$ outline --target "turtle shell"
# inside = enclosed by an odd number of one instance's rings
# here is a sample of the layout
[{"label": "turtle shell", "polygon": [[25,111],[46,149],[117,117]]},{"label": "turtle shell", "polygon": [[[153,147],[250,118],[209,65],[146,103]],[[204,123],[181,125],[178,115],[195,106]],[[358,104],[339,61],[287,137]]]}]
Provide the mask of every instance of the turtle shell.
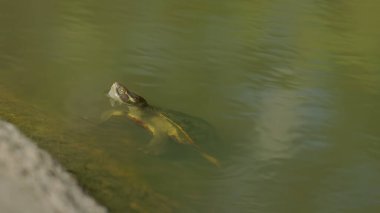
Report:
[{"label": "turtle shell", "polygon": [[217,139],[215,130],[212,125],[203,119],[198,117],[193,116],[177,111],[173,110],[161,109],[157,109],[161,113],[169,118],[175,122],[179,125],[188,133],[195,143],[202,146],[202,147],[214,145]]}]

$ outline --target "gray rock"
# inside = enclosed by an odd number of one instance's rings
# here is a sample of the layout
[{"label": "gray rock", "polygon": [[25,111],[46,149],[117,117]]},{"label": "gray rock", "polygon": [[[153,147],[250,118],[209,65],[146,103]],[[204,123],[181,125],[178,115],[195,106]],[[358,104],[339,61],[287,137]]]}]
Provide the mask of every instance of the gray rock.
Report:
[{"label": "gray rock", "polygon": [[0,206],[1,212],[14,213],[21,213],[25,212],[32,213],[78,213],[101,213],[106,212],[106,209],[98,204],[81,190],[75,180],[44,151],[40,150],[37,146],[24,136],[12,125],[0,120]]}]

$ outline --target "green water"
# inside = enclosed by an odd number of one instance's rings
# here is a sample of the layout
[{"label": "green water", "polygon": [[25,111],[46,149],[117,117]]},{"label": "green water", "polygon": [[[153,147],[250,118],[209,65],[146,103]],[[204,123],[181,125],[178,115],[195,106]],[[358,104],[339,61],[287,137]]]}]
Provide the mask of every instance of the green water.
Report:
[{"label": "green water", "polygon": [[[173,206],[161,208],[159,203],[152,202],[142,211],[209,212],[380,212],[380,53],[379,2],[354,0],[336,1],[317,0],[287,1],[240,0],[234,1],[177,1],[89,1],[83,0],[51,1],[19,1],[1,0],[0,5],[0,83],[2,88],[21,100],[49,113],[53,119],[66,117],[65,128],[74,130],[71,137],[80,137],[73,146],[88,147],[88,153],[81,153],[86,162],[79,160],[67,164],[84,187],[113,212],[139,211],[131,201],[131,197],[144,198],[128,190],[127,182],[100,169],[93,173],[81,167],[112,164],[112,172],[132,168],[137,180]],[[149,141],[149,134],[132,123],[119,119],[100,125],[95,122],[101,113],[110,107],[105,94],[114,81],[122,82],[156,106],[179,111],[208,122],[216,133],[215,139],[197,141],[207,151],[218,157],[222,164],[221,169],[216,169],[186,148],[174,147],[176,152],[153,157],[138,150]],[[108,157],[92,159],[90,153],[94,148]],[[63,150],[58,158],[67,163],[73,158]],[[48,146],[54,153],[61,145],[52,143]],[[199,135],[211,130],[193,131]]]}]

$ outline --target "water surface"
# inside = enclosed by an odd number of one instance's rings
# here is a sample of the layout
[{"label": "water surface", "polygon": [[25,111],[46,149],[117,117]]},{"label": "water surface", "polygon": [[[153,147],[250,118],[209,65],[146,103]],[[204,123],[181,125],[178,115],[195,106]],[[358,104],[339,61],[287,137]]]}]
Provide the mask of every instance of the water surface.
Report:
[{"label": "water surface", "polygon": [[[107,156],[115,170],[133,167],[138,178],[150,188],[170,201],[175,206],[164,211],[191,212],[380,212],[380,206],[380,62],[380,30],[378,26],[380,3],[354,0],[340,1],[260,1],[196,1],[90,1],[83,0],[67,1],[15,1],[3,0],[0,5],[0,85],[20,99],[58,117],[67,117],[66,129],[77,129],[71,135],[81,134],[81,140],[77,140],[78,146],[95,147]],[[178,111],[207,121],[216,133],[216,138],[197,142],[222,162],[222,169],[215,169],[197,155],[179,147],[174,147],[179,153],[160,156],[145,155],[138,149],[149,141],[149,134],[132,123],[119,119],[100,125],[74,122],[81,119],[90,123],[109,107],[105,94],[113,81],[123,82],[154,105]],[[127,191],[122,178],[99,183],[91,180],[100,176],[107,180],[107,173],[89,173],[82,169],[72,170],[92,194],[107,188],[107,193],[100,193],[95,197],[115,212],[126,212],[134,205],[128,201],[133,194]],[[51,150],[60,145],[50,144]],[[88,142],[86,137],[97,138]],[[192,134],[203,134],[200,130]]]}]

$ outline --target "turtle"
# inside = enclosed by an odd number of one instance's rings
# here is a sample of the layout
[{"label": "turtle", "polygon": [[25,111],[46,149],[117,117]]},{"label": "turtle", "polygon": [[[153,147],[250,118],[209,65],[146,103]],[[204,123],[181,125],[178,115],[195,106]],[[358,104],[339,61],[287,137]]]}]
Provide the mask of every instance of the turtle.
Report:
[{"label": "turtle", "polygon": [[191,145],[201,156],[216,167],[220,167],[219,160],[207,153],[198,145],[184,128],[170,117],[170,113],[165,112],[159,108],[151,105],[141,96],[130,90],[125,86],[118,82],[114,82],[111,87],[107,95],[113,108],[101,115],[103,122],[114,116],[124,116],[132,121],[148,130],[151,133],[152,137],[146,148],[147,152],[153,151],[162,144],[163,140],[168,136],[178,143]]}]

